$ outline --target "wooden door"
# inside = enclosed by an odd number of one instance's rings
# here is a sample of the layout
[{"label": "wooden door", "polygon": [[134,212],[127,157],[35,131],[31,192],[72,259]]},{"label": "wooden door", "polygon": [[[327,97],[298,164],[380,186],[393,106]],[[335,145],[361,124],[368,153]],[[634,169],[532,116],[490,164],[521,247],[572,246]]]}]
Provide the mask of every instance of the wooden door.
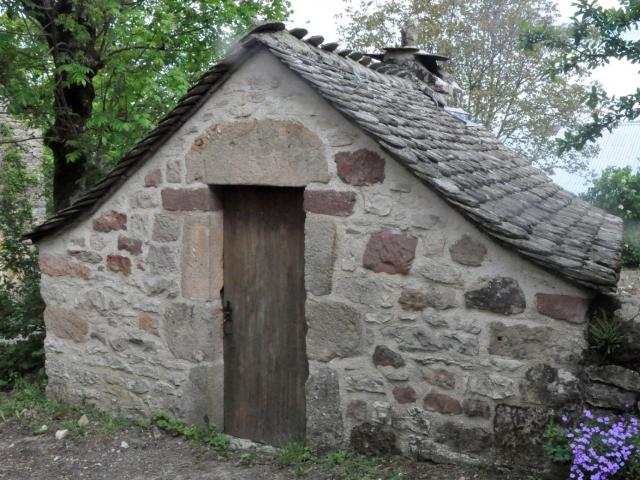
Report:
[{"label": "wooden door", "polygon": [[303,441],[306,423],[304,387],[308,374],[305,344],[306,326],[304,315],[305,292],[304,285],[304,230],[303,189],[262,187],[226,187],[224,195],[224,279],[223,302],[231,308],[231,322],[225,322],[224,358],[225,370],[225,431],[232,435],[278,446],[294,441]]}]

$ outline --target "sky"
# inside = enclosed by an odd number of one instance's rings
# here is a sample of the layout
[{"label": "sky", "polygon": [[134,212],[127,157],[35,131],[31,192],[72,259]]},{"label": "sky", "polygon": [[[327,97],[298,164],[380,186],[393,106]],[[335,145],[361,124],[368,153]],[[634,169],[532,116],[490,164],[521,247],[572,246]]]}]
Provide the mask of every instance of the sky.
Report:
[{"label": "sky", "polygon": [[[311,34],[324,36],[327,42],[339,40],[337,29],[339,25],[336,15],[344,12],[349,0],[291,0],[293,11],[288,27],[305,27]],[[601,152],[599,156],[591,161],[590,167],[597,173],[601,172],[607,165],[640,165],[640,123],[619,128],[611,134],[605,134],[601,141]],[[597,69],[592,73],[592,79],[599,81],[609,94],[619,96],[634,92],[640,83],[639,67],[627,61],[615,61]],[[579,177],[561,172],[557,172],[553,177],[555,181],[565,188],[576,193],[580,193],[588,187],[588,183]],[[573,0],[557,0],[558,8],[561,22],[567,22],[574,11]],[[598,0],[603,7],[610,7],[618,5],[617,0]],[[632,147],[622,151],[615,146],[621,143],[632,143]],[[630,153],[639,155],[634,158],[620,155]],[[635,32],[632,37],[640,39],[640,32]]]}]

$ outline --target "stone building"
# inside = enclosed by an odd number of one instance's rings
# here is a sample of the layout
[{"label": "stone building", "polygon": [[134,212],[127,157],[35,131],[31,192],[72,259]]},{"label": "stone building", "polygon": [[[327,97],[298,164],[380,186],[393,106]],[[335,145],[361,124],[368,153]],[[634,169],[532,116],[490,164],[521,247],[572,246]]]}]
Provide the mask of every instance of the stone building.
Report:
[{"label": "stone building", "polygon": [[209,70],[156,129],[124,156],[115,169],[71,206],[59,212],[29,235],[41,250],[42,294],[46,302],[46,361],[50,395],[70,401],[85,400],[113,413],[133,416],[163,410],[197,423],[206,417],[227,433],[278,445],[296,439],[321,447],[376,445],[379,451],[400,451],[438,460],[491,461],[495,452],[525,453],[531,459],[540,444],[539,429],[563,408],[572,410],[584,400],[579,386],[586,347],[587,312],[593,299],[616,290],[623,223],[564,191],[454,108],[459,89],[440,71],[441,58],[407,47],[369,56],[342,50],[300,29],[285,31],[283,25],[271,22],[249,33],[222,62]]}]

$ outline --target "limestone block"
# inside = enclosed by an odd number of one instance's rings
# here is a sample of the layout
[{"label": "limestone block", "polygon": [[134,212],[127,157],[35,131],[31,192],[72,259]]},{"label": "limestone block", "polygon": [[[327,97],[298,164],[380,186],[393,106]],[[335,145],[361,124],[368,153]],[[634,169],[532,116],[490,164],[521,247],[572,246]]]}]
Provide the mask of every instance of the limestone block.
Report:
[{"label": "limestone block", "polygon": [[209,419],[209,422],[220,430],[224,429],[224,365],[220,364],[194,366],[189,372],[189,381],[185,386],[181,400],[185,405],[185,419],[190,423],[205,426],[205,417]]},{"label": "limestone block", "polygon": [[553,334],[553,330],[547,327],[530,327],[523,325],[507,326],[500,322],[492,322],[490,325],[490,336],[489,353],[519,359],[534,358],[543,353],[549,349],[549,344]]},{"label": "limestone block", "polygon": [[434,282],[443,284],[460,286],[464,284],[462,273],[458,270],[449,262],[437,259],[430,259],[425,263],[421,264],[418,271],[422,276]]},{"label": "limestone block", "polygon": [[415,237],[402,234],[395,234],[389,231],[381,231],[371,236],[366,247],[363,258],[363,266],[377,273],[383,272],[393,274],[399,273],[406,274],[410,271],[415,255],[417,240]]},{"label": "limestone block", "polygon": [[388,216],[391,212],[394,202],[394,201],[390,196],[381,194],[366,194],[364,197],[364,206],[365,212],[373,214],[379,216],[383,217]]},{"label": "limestone block", "polygon": [[187,169],[187,182],[200,182],[212,184],[239,185],[263,185],[301,187],[313,182],[327,182],[329,177],[324,145],[318,136],[299,122],[268,119],[215,124],[195,139],[186,157]]},{"label": "limestone block", "polygon": [[212,361],[222,357],[221,319],[222,314],[220,306],[216,307],[210,304],[200,305],[194,305],[178,302],[174,302],[169,304],[164,313],[164,337],[167,341],[170,350],[176,358],[193,362]]},{"label": "limestone block", "polygon": [[480,266],[486,258],[487,250],[483,243],[476,241],[468,235],[464,234],[462,238],[455,242],[449,249],[451,257],[457,263],[468,266]]},{"label": "limestone block", "polygon": [[337,173],[341,180],[348,184],[356,186],[365,186],[383,182],[385,178],[385,160],[377,153],[367,149],[361,149],[353,152],[340,152],[336,154],[334,158],[337,166]]},{"label": "limestone block", "polygon": [[48,335],[53,335],[59,338],[72,340],[75,342],[82,342],[87,340],[88,328],[87,321],[74,312],[61,307],[47,306],[44,313],[44,319],[47,332]]},{"label": "limestone block", "polygon": [[467,387],[467,392],[487,397],[495,400],[499,400],[513,397],[517,395],[518,391],[516,383],[510,378],[501,375],[489,373],[485,375],[475,375],[470,378]]},{"label": "limestone block", "polygon": [[362,337],[362,314],[347,304],[336,302],[317,302],[309,301],[306,307],[306,314],[308,327],[307,340],[307,352],[308,358],[326,362],[334,358],[343,358],[352,356],[358,353]]},{"label": "limestone block", "polygon": [[338,374],[334,369],[323,367],[311,372],[306,384],[306,410],[307,418],[306,439],[309,444],[321,450],[340,448],[343,440],[344,432]]},{"label": "limestone block", "polygon": [[131,195],[130,203],[133,208],[150,209],[157,207],[159,204],[159,200],[155,191],[149,190],[139,190]]},{"label": "limestone block", "polygon": [[155,215],[154,219],[152,235],[152,240],[159,242],[172,242],[177,241],[180,235],[180,223],[179,219],[172,216],[159,214],[160,215]]},{"label": "limestone block", "polygon": [[166,166],[166,176],[167,182],[172,183],[182,183],[182,165],[180,161],[176,159],[168,162]]},{"label": "limestone block", "polygon": [[467,308],[474,308],[504,315],[513,315],[524,312],[526,306],[526,302],[524,293],[515,279],[508,277],[495,277],[476,289],[468,291],[464,295]]},{"label": "limestone block", "polygon": [[379,394],[385,394],[385,388],[384,390],[385,383],[381,378],[368,375],[364,373],[354,373],[356,374],[349,375],[345,378],[347,390],[353,392],[365,392]]},{"label": "limestone block", "polygon": [[640,373],[617,365],[604,365],[602,366],[590,366],[585,369],[585,371],[589,379],[596,382],[612,385],[630,391],[640,393]]},{"label": "limestone block", "polygon": [[589,301],[585,298],[573,296],[553,294],[536,293],[536,307],[538,312],[546,316],[559,320],[563,320],[572,323],[580,324],[586,322],[587,313],[589,306]]},{"label": "limestone block", "polygon": [[346,411],[346,416],[355,420],[361,421],[365,421],[368,417],[368,405],[366,401],[362,400],[351,400],[347,406]]},{"label": "limestone block", "polygon": [[155,246],[151,245],[145,258],[145,263],[149,268],[149,273],[164,275],[177,272],[177,260],[178,254],[175,248],[165,245],[159,246]]},{"label": "limestone block", "polygon": [[476,427],[466,426],[451,422],[445,422],[437,428],[434,435],[435,441],[447,446],[452,452],[467,454],[481,454],[485,455],[489,454],[488,447],[493,443],[493,435],[480,427]]},{"label": "limestone block", "polygon": [[85,250],[69,249],[67,252],[70,256],[82,262],[86,263],[97,264],[102,262],[103,258],[101,255],[95,252]]},{"label": "limestone block", "polygon": [[629,392],[613,386],[599,383],[588,383],[583,386],[584,399],[587,404],[593,407],[618,410],[619,411],[628,411],[631,407],[635,405],[637,395],[633,392]]},{"label": "limestone block", "polygon": [[305,223],[305,288],[314,295],[320,296],[331,294],[332,286],[333,272],[336,255],[337,234],[334,220],[323,216],[308,214]]},{"label": "limestone block", "polygon": [[352,215],[356,202],[356,194],[351,192],[328,190],[305,190],[304,195],[304,210],[309,213],[314,213],[318,214],[344,217]]},{"label": "limestone block", "polygon": [[580,395],[578,379],[572,373],[560,370],[543,363],[534,365],[527,370],[524,377],[520,385],[520,393],[523,400],[529,403],[547,405],[555,407],[559,407],[568,404],[576,404],[579,400]]},{"label": "limestone block", "polygon": [[184,221],[184,229],[181,264],[182,282],[182,294],[184,298],[206,300],[215,300],[220,298],[220,292],[223,282],[223,219],[221,211],[207,215],[186,217]]}]

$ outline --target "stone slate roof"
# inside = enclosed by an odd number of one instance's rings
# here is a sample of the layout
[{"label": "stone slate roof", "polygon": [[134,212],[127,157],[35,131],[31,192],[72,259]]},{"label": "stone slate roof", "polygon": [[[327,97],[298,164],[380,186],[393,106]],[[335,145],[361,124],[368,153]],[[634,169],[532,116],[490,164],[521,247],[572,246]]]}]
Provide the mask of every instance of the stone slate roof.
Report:
[{"label": "stone slate roof", "polygon": [[545,175],[502,144],[487,129],[470,126],[444,111],[442,97],[428,85],[397,66],[371,61],[371,57],[348,51],[335,52],[337,44],[322,44],[322,37],[314,36],[302,41],[307,32],[299,28],[286,33],[282,23],[271,23],[259,27],[246,36],[232,55],[206,73],[149,135],[123,157],[113,171],[69,207],[61,211],[26,236],[36,241],[61,229],[93,211],[162,145],[210,96],[249,55],[253,47],[264,47],[305,80],[338,110],[369,134],[385,150],[472,222],[502,244],[518,252],[531,261],[571,281],[604,293],[614,292],[619,276],[623,225],[620,219],[592,206],[556,185]]}]

